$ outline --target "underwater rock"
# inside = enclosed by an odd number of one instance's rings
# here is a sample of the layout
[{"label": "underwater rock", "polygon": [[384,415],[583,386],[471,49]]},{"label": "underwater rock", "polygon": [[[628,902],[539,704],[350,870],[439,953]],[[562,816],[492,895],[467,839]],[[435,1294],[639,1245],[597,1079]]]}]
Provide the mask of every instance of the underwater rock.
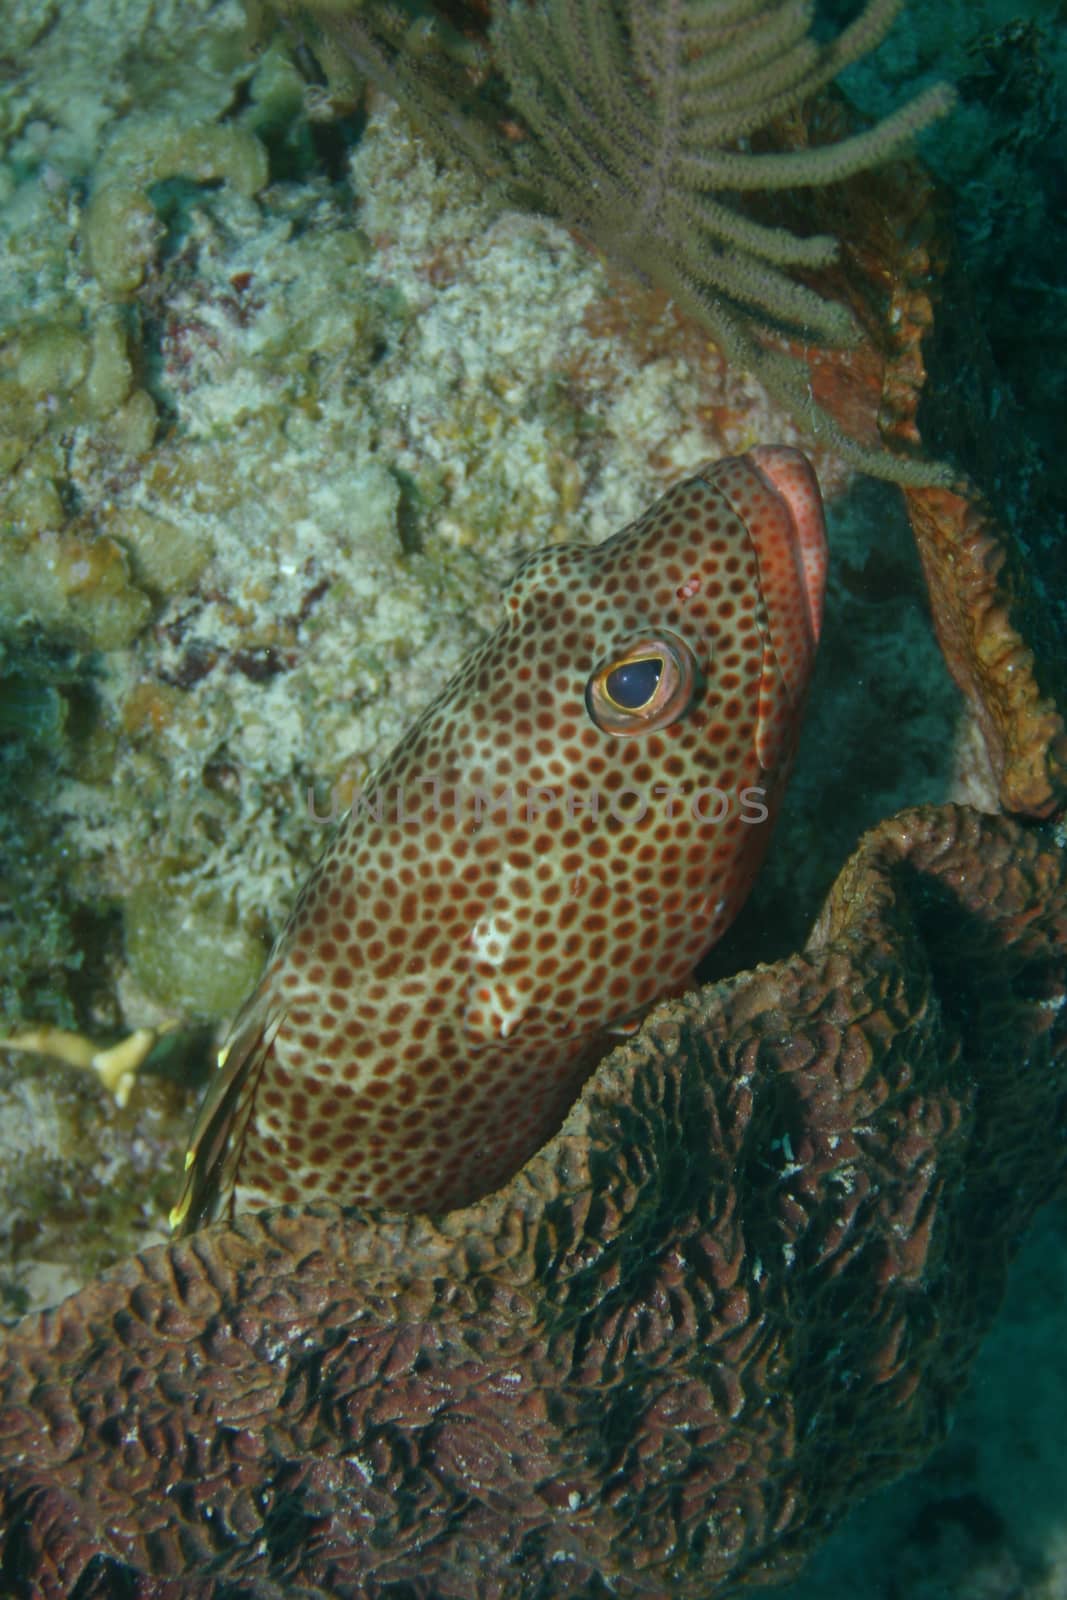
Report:
[{"label": "underwater rock", "polygon": [[181,1165],[170,1130],[189,1104],[189,1091],[158,1076],[142,1076],[128,1104],[121,1106],[92,1070],[0,1047],[0,1322],[8,1324],[35,1307],[52,1303],[80,1287],[88,1278],[134,1250],[164,1239],[166,1211]]},{"label": "underwater rock", "polygon": [[538,1596],[727,1596],[741,1584],[786,1575],[849,1503],[915,1462],[936,1443],[1003,1286],[1006,1260],[1033,1210],[1055,1193],[1067,1167],[1064,1004],[1067,993],[1067,857],[1051,831],[950,807],[903,812],[868,835],[844,870],[803,955],[656,1008],[641,1035],[601,1064],[560,1131],[504,1190],[443,1220],[319,1207],[263,1213],[136,1256],[56,1309],[21,1323],[0,1350],[0,1532],[4,1566],[41,1598],[129,1593],[201,1600],[234,1592],[250,1597],[431,1592],[441,1600]]}]

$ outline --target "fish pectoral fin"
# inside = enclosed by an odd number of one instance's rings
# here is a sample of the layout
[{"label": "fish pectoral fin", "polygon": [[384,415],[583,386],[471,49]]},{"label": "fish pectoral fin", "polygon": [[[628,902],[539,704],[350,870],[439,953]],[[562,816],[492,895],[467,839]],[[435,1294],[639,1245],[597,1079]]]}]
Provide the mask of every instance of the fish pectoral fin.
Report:
[{"label": "fish pectoral fin", "polygon": [[232,1197],[237,1180],[244,1143],[260,1079],[285,1012],[270,1005],[274,998],[265,984],[255,992],[238,1017],[219,1056],[217,1068],[199,1108],[185,1158],[185,1176],[182,1191],[169,1217],[171,1228],[182,1237],[218,1217]]},{"label": "fish pectoral fin", "polygon": [[604,1032],[610,1036],[622,1038],[631,1038],[638,1032],[647,1013],[648,1006],[620,1017],[605,1025]]}]

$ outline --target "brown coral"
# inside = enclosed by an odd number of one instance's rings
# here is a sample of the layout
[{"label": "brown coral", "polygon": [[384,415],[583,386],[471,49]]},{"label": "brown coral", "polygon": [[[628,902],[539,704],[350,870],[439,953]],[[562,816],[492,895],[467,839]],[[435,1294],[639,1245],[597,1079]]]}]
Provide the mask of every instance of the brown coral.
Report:
[{"label": "brown coral", "polygon": [[12,1334],[0,1358],[1,1572],[13,1594],[216,1599],[281,1595],[506,1597],[714,1595],[785,1573],[846,1503],[916,1460],[936,1439],[1003,1284],[1004,1258],[1033,1209],[1055,1191],[1067,1162],[1063,1081],[1067,984],[1067,861],[1049,831],[949,808],[904,813],[870,833],[844,871],[805,954],[658,1009],[642,1036],[601,1065],[561,1131],[503,1192],[432,1227],[422,1218],[315,1210],[270,1212],[143,1255]]},{"label": "brown coral", "polygon": [[[1026,640],[1047,630],[1035,624],[1038,605],[1016,553],[1013,534],[973,486],[961,481],[954,487],[915,484],[905,487],[907,508],[927,583],[935,629],[950,672],[975,711],[1006,809],[1046,817],[1067,801],[1067,734],[1061,712],[1039,685],[1041,665]],[[784,197],[781,214],[792,225],[800,215],[849,241],[841,261],[820,273],[821,289],[846,303],[864,335],[860,344],[844,350],[810,348],[805,351],[814,397],[845,433],[871,452],[878,444],[915,449],[920,443],[916,414],[927,382],[923,346],[933,327],[935,299],[945,260],[940,236],[941,208],[931,181],[915,161],[879,174],[876,184],[862,177],[806,197]],[[824,102],[782,134],[792,143],[832,138],[849,124],[841,106]]]},{"label": "brown coral", "polygon": [[1035,659],[1016,623],[1025,597],[1023,587],[1009,561],[1009,540],[987,509],[949,491],[927,488],[906,491],[910,517],[927,581],[939,643],[958,685],[974,706],[999,785],[1002,804],[1008,809],[1046,817],[1067,797],[1067,730],[1055,703],[1041,692],[1035,672]]}]

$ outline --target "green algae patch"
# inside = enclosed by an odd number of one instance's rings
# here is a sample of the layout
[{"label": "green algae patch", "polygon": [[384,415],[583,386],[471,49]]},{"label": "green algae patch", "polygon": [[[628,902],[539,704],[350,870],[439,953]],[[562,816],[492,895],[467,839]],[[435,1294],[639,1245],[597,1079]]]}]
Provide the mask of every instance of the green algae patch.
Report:
[{"label": "green algae patch", "polygon": [[16,366],[16,378],[19,385],[31,399],[38,400],[51,393],[67,394],[79,386],[86,374],[89,357],[88,343],[78,330],[60,325],[41,327],[27,336],[21,343]]},{"label": "green algae patch", "polygon": [[5,1026],[16,1025],[28,1017],[69,1028],[75,1023],[76,993],[83,992],[89,967],[84,942],[94,910],[86,906],[79,913],[71,880],[72,856],[56,842],[63,839],[53,809],[92,702],[91,677],[77,651],[23,641],[9,646],[0,639],[0,896],[5,912],[0,918],[0,1018]]},{"label": "green algae patch", "polygon": [[203,532],[187,528],[181,523],[137,507],[119,507],[109,521],[109,531],[126,550],[137,580],[151,590],[161,594],[179,593],[188,589],[202,573],[211,555],[210,543]]},{"label": "green algae patch", "polygon": [[84,219],[84,235],[90,267],[102,288],[113,294],[129,294],[140,285],[154,255],[162,230],[154,208],[143,190],[128,184],[114,182],[101,189],[92,197]]},{"label": "green algae patch", "polygon": [[134,372],[126,334],[117,313],[103,310],[95,321],[92,334],[90,363],[86,378],[86,400],[89,412],[93,417],[104,418],[115,412],[130,393],[134,380]]},{"label": "green algae patch", "polygon": [[151,613],[151,600],[132,584],[125,555],[116,541],[106,538],[86,538],[67,531],[45,530],[27,540],[5,540],[0,575],[0,626],[35,625],[54,638],[92,649],[113,650],[129,644],[147,623]]},{"label": "green algae patch", "polygon": [[171,1011],[205,1017],[224,1017],[236,1011],[258,978],[267,952],[262,942],[242,929],[221,897],[203,894],[192,900],[176,885],[163,882],[138,889],[125,905],[126,954],[134,981],[145,993]]},{"label": "green algae patch", "polygon": [[184,125],[176,118],[158,118],[143,114],[129,118],[107,148],[107,167],[144,185],[182,176],[198,183],[226,182],[240,195],[249,199],[264,187],[269,175],[267,151],[255,134],[237,124],[204,122]]}]

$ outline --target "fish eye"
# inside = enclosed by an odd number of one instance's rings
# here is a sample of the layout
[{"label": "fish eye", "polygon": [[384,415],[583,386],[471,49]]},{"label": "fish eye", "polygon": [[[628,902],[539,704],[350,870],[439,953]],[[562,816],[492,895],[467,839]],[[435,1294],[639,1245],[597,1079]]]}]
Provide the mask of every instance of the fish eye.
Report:
[{"label": "fish eye", "polygon": [[603,680],[605,694],[615,707],[639,713],[653,699],[664,669],[663,655],[653,654],[626,661],[612,669]]},{"label": "fish eye", "polygon": [[642,634],[623,644],[596,666],[587,683],[585,701],[590,718],[602,731],[617,736],[630,736],[668,726],[683,716],[691,703],[700,678],[699,666],[690,647],[678,636],[666,630]]}]

